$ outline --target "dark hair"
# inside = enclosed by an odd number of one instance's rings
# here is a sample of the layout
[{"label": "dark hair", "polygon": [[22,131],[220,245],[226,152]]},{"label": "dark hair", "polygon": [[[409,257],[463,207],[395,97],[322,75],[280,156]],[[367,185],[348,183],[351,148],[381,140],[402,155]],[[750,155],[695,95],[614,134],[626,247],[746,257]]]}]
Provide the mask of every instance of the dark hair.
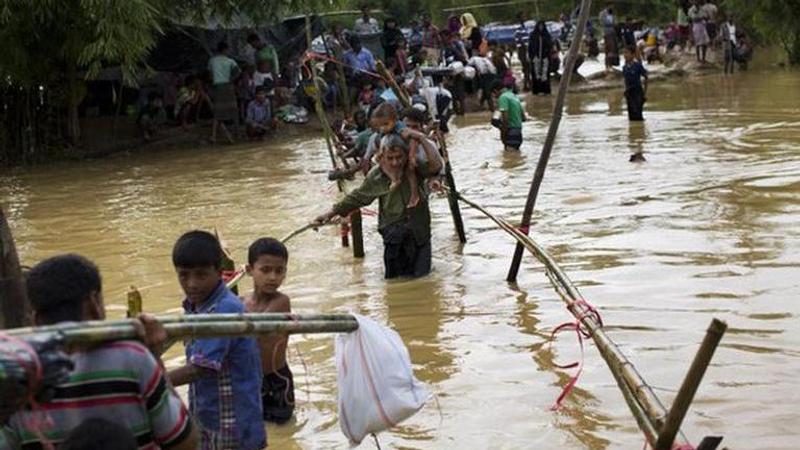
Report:
[{"label": "dark hair", "polygon": [[250,33],[247,38],[247,43],[251,44],[253,43],[261,40],[259,36],[255,33]]},{"label": "dark hair", "polygon": [[66,254],[45,259],[32,268],[27,275],[26,281],[28,298],[41,324],[50,324],[67,321],[82,321],[82,306],[92,293],[101,291],[101,278],[96,265],[84,257],[76,254]]},{"label": "dark hair", "polygon": [[426,113],[414,107],[410,107],[405,109],[403,113],[403,117],[410,119],[423,125],[427,120]]},{"label": "dark hair", "polygon": [[217,52],[220,53],[221,53],[229,49],[229,45],[224,41],[220,41],[217,46]]},{"label": "dark hair", "polygon": [[135,450],[138,448],[135,436],[130,428],[108,420],[100,418],[89,418],[71,431],[64,442],[59,446],[59,450],[105,450],[109,449],[120,450]]},{"label": "dark hair", "polygon": [[503,83],[498,80],[493,80],[490,85],[490,92],[495,92],[503,89]]},{"label": "dark hair", "polygon": [[213,267],[218,270],[221,266],[222,249],[218,239],[212,234],[208,232],[199,230],[195,230],[183,234],[176,242],[173,248],[172,259],[174,267],[190,268]]},{"label": "dark hair", "polygon": [[635,55],[637,50],[635,46],[626,46],[624,50],[629,52],[634,55]]},{"label": "dark hair", "polygon": [[397,111],[395,107],[391,103],[387,102],[383,102],[376,107],[372,112],[372,118],[380,118],[397,119]]},{"label": "dark hair", "polygon": [[362,45],[361,41],[359,37],[355,35],[351,35],[348,39],[348,43],[349,43],[351,47],[355,47],[360,46]]},{"label": "dark hair", "polygon": [[161,94],[157,92],[153,91],[148,94],[148,102],[152,102],[157,99],[162,98],[163,98]]},{"label": "dark hair", "polygon": [[197,80],[197,76],[193,75],[187,75],[184,79],[184,86],[188,86],[192,84]]},{"label": "dark hair", "polygon": [[283,243],[273,238],[260,238],[253,242],[248,249],[248,263],[251,265],[255,264],[259,257],[263,255],[270,255],[280,257],[287,261],[288,261],[288,251]]},{"label": "dark hair", "polygon": [[262,85],[261,86],[257,86],[255,89],[255,94],[264,93],[266,94],[267,93],[267,89]]}]

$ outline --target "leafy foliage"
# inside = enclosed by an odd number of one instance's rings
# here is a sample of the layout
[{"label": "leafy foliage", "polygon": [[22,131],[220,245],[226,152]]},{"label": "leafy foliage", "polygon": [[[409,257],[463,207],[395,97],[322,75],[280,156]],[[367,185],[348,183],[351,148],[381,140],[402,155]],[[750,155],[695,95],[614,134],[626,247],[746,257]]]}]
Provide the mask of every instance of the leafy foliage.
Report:
[{"label": "leafy foliage", "polygon": [[774,42],[780,44],[787,53],[788,59],[791,64],[800,64],[800,0],[729,0],[724,4],[739,22],[744,24],[746,28],[756,31],[758,35],[768,42]]}]

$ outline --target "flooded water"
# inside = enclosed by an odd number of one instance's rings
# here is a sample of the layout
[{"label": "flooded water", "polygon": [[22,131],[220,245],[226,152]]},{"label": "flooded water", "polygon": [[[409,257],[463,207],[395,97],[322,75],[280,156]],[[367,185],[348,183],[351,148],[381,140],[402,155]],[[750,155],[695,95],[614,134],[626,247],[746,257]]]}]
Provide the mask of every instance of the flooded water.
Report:
[{"label": "flooded water", "polygon": [[[620,91],[599,92],[570,97],[535,213],[534,238],[550,249],[586,297],[600,308],[610,334],[669,405],[712,316],[726,320],[730,326],[688,415],[684,431],[695,444],[705,435],[723,435],[730,448],[788,449],[797,447],[800,405],[800,276],[800,72],[753,72],[729,78],[713,76],[651,86],[643,125],[628,123]],[[297,312],[360,312],[395,327],[408,345],[418,378],[429,384],[437,398],[395,432],[380,435],[382,448],[641,448],[643,439],[606,366],[590,343],[586,346],[585,373],[559,413],[549,411],[570,373],[553,366],[579,357],[578,345],[566,335],[550,348],[549,332],[571,318],[544,278],[542,268],[527,256],[517,287],[504,281],[514,243],[478,212],[464,208],[469,243],[461,247],[455,236],[445,200],[433,200],[434,274],[421,280],[387,283],[382,279],[381,244],[372,216],[366,219],[366,259],[355,261],[331,228],[302,235],[291,242],[289,274],[284,288]],[[106,300],[113,316],[123,315],[125,291],[131,283],[141,288],[148,312],[176,312],[180,291],[170,263],[171,244],[190,228],[219,228],[240,262],[250,241],[263,235],[283,236],[323,211],[337,196],[324,174],[330,164],[321,139],[311,136],[258,146],[205,148],[126,156],[19,171],[0,177],[0,200],[7,209],[24,264],[63,251],[79,252],[96,261],[103,272]],[[450,144],[456,179],[465,196],[510,220],[518,221],[549,120],[550,98],[528,101],[533,119],[525,123],[525,143],[520,155],[505,154],[486,114],[458,120]],[[336,384],[332,336],[295,336],[289,359],[296,376],[298,411],[292,424],[267,427],[272,448],[347,448],[336,418]],[[627,163],[630,152],[644,150],[648,163]],[[180,349],[170,351],[170,365],[180,360]]]}]

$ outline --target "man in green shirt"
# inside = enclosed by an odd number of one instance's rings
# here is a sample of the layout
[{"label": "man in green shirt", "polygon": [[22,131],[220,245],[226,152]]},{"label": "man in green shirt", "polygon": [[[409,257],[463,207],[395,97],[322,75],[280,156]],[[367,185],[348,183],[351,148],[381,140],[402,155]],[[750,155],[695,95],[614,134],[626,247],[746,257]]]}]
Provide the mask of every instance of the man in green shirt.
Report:
[{"label": "man in green shirt", "polygon": [[[435,176],[441,169],[443,163],[436,147],[422,132],[404,128],[398,133],[389,134],[383,138],[377,156],[378,165],[371,169],[360,186],[348,194],[329,211],[317,217],[314,222],[322,224],[329,221],[336,216],[346,217],[351,211],[371,204],[375,199],[379,200],[378,228],[383,238],[384,250],[385,278],[389,279],[403,276],[420,277],[428,274],[431,268],[430,219],[430,211],[424,181],[427,177]],[[404,176],[406,166],[408,162],[408,144],[410,140],[417,140],[424,151],[418,152],[416,168],[421,198],[417,205],[411,208],[406,208],[411,194],[411,185],[408,177]],[[392,178],[402,179],[400,185],[391,190]]]},{"label": "man in green shirt", "polygon": [[280,70],[278,56],[275,47],[269,44],[265,44],[257,34],[253,33],[248,36],[247,41],[250,46],[255,50],[253,65],[257,66],[259,61],[266,60],[270,62],[271,69],[276,76],[280,75]]},{"label": "man in green shirt", "polygon": [[492,124],[500,129],[501,133],[501,139],[507,151],[518,151],[523,143],[522,130],[522,123],[524,119],[524,113],[522,105],[520,101],[510,88],[504,87],[498,82],[491,87],[492,96],[497,98],[499,118],[493,119]]}]

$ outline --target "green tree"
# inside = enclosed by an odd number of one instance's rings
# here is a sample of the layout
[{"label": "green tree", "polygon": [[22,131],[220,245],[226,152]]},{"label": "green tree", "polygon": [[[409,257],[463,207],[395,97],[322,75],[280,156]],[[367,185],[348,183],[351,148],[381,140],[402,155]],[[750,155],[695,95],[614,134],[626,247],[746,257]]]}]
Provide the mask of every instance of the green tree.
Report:
[{"label": "green tree", "polygon": [[735,19],[757,34],[767,42],[778,43],[785,50],[790,64],[800,64],[800,0],[727,0],[723,5],[728,12],[732,13]]}]

